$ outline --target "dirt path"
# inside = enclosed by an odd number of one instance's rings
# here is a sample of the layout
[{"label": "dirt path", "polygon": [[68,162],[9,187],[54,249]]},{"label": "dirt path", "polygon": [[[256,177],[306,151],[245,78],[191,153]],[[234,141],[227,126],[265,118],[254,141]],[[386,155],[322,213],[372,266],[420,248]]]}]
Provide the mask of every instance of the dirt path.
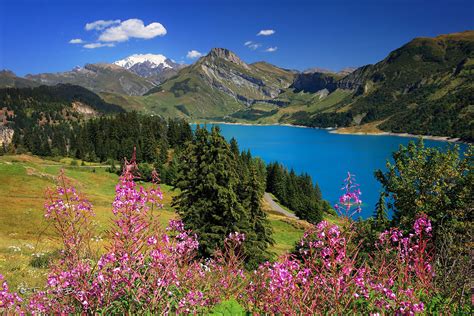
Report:
[{"label": "dirt path", "polygon": [[265,192],[264,197],[265,201],[269,204],[273,211],[277,212],[288,217],[295,219],[299,219],[297,216],[292,213],[291,213],[284,209],[277,203],[274,201],[272,197],[269,193]]}]

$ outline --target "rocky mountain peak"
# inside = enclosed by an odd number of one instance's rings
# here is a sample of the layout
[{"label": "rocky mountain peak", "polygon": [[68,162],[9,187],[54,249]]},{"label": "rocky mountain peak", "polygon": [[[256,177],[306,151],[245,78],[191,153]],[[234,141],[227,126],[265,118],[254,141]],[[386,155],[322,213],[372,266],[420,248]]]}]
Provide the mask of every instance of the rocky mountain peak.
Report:
[{"label": "rocky mountain peak", "polygon": [[139,64],[144,64],[150,68],[174,68],[173,61],[161,54],[134,54],[125,58],[114,62],[117,65],[129,69]]},{"label": "rocky mountain peak", "polygon": [[227,49],[223,48],[213,48],[206,57],[212,59],[220,58],[225,60],[247,68],[248,68],[248,65],[244,62],[233,52]]},{"label": "rocky mountain peak", "polygon": [[123,59],[114,62],[114,65],[122,67],[142,77],[147,78],[158,84],[162,81],[174,75],[186,65],[176,63],[162,54],[134,54]]},{"label": "rocky mountain peak", "polygon": [[[104,63],[96,63],[94,64],[87,64],[84,66],[84,70],[85,69],[93,71],[106,70],[118,71],[122,70],[122,67],[120,67],[114,64]],[[79,68],[79,71],[83,69]]]},{"label": "rocky mountain peak", "polygon": [[0,70],[0,76],[15,77],[16,77],[15,73],[10,70],[4,69],[2,70]]}]

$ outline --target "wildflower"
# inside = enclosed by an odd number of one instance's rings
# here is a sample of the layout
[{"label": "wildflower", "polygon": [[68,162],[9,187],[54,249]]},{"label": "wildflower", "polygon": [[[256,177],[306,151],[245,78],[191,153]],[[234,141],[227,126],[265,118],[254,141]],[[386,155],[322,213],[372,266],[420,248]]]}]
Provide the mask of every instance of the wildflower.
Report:
[{"label": "wildflower", "polygon": [[426,214],[422,214],[416,219],[414,224],[413,226],[414,232],[415,230],[416,235],[420,235],[423,231],[424,232],[429,235],[430,233],[431,235],[432,228],[431,223],[428,218]]},{"label": "wildflower", "polygon": [[148,243],[148,245],[155,245],[157,244],[157,240],[155,236],[150,236],[152,237],[149,237],[147,241]]},{"label": "wildflower", "polygon": [[358,189],[359,185],[355,183],[355,176],[348,172],[342,188],[340,189],[344,191],[344,194],[339,197],[339,203],[334,206],[341,216],[349,217],[349,218],[356,214],[361,212],[362,199],[361,201],[360,197],[362,194],[359,188]]}]

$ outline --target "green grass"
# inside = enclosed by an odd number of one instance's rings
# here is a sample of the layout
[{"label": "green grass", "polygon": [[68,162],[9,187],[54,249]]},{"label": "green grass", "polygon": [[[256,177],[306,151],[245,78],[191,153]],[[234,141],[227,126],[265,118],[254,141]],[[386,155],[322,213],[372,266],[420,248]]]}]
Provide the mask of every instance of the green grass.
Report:
[{"label": "green grass", "polygon": [[[118,176],[107,172],[104,167],[98,164],[89,164],[84,167],[79,166],[75,167],[70,166],[71,159],[62,159],[57,161],[47,160],[38,157],[26,155],[0,156],[0,273],[4,275],[14,290],[18,290],[19,285],[30,287],[43,287],[47,269],[31,267],[30,262],[34,253],[49,253],[59,249],[60,243],[43,217],[43,207],[45,199],[45,192],[48,187],[54,187],[56,177],[63,167],[66,175],[80,191],[91,201],[94,206],[97,236],[106,237],[106,232],[111,222],[111,207]],[[303,233],[305,222],[293,220],[269,211],[269,219],[273,228],[275,244],[270,250],[279,255],[291,249]],[[161,185],[164,195],[164,207],[159,216],[160,222],[164,225],[176,215],[171,205],[171,198],[178,193],[166,185]]]},{"label": "green grass", "polygon": [[[30,287],[43,285],[46,271],[45,269],[31,267],[29,263],[34,253],[46,253],[51,252],[59,248],[59,241],[53,233],[43,216],[43,208],[46,188],[55,186],[55,179],[61,168],[65,169],[66,176],[70,178],[75,186],[92,202],[94,206],[97,236],[105,236],[111,221],[111,203],[112,203],[118,176],[107,172],[102,168],[90,166],[84,167],[71,167],[68,162],[64,163],[47,160],[25,155],[16,156],[0,156],[0,273],[6,277],[14,289],[22,284]],[[164,196],[164,209],[160,211],[160,222],[164,224],[176,216],[170,205],[173,193],[169,186],[163,185]]]},{"label": "green grass", "polygon": [[285,220],[285,218],[281,216],[270,215],[270,221],[273,231],[273,238],[275,243],[270,250],[278,255],[282,255],[282,254],[291,250],[294,246],[301,238],[304,232],[303,226],[299,226],[297,221]]}]

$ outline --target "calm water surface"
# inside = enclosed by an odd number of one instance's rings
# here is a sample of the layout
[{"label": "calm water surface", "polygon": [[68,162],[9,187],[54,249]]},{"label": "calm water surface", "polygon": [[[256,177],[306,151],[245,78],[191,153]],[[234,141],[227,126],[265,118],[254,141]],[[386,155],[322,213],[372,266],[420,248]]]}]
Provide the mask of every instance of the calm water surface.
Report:
[{"label": "calm water surface", "polygon": [[[381,187],[374,177],[374,171],[379,168],[384,169],[387,159],[391,159],[391,153],[397,150],[401,144],[405,145],[417,138],[411,138],[392,136],[348,135],[332,134],[325,130],[284,126],[249,126],[222,124],[218,124],[223,134],[229,141],[233,136],[238,142],[241,150],[250,149],[253,156],[257,156],[268,162],[278,161],[288,168],[294,168],[298,173],[307,171],[320,186],[324,198],[334,204],[341,193],[342,182],[348,171],[355,175],[362,192],[363,208],[361,216],[365,218],[371,215],[378,198]],[[425,140],[425,145],[431,147],[445,148],[451,143],[441,141]]]}]

